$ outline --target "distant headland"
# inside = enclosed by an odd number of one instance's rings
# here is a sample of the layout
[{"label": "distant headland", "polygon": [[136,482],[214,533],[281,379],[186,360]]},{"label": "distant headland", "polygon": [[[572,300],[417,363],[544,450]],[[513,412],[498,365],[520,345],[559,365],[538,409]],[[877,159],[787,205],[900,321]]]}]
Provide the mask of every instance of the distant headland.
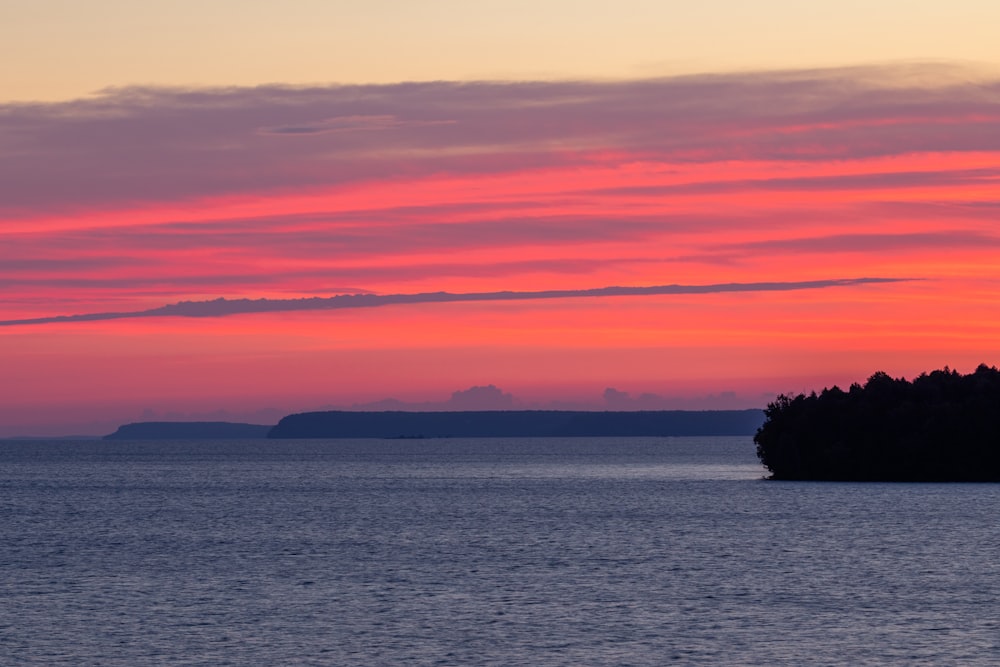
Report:
[{"label": "distant headland", "polygon": [[763,420],[762,410],[681,411],[621,411],[501,410],[491,411],[407,412],[399,411],[375,412],[332,411],[300,413],[284,417],[269,433],[270,438],[408,438],[431,437],[542,437],[751,435]]},{"label": "distant headland", "polygon": [[765,421],[754,437],[759,458],[775,480],[912,481],[1000,482],[1000,371],[983,363],[974,372],[964,376],[946,367],[908,381],[893,378],[881,371],[872,375],[863,386],[855,383],[847,392],[835,386],[810,395],[780,396],[765,409]]},{"label": "distant headland", "polygon": [[174,439],[179,440],[202,439],[224,439],[265,438],[272,427],[267,425],[226,422],[185,422],[153,421],[126,424],[121,426],[113,433],[105,436],[104,440],[161,440]]},{"label": "distant headland", "polygon": [[257,438],[423,438],[478,437],[699,436],[752,435],[764,421],[764,414],[760,409],[695,411],[675,410],[624,411],[509,410],[457,411],[330,411],[299,413],[286,416],[273,426],[220,422],[142,422],[123,425],[104,439],[111,440]]}]

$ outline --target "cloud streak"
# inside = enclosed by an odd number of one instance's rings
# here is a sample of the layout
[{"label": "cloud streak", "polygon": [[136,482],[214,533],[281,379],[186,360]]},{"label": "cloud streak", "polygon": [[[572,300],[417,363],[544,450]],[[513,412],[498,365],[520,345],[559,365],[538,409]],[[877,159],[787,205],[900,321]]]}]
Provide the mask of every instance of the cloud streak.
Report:
[{"label": "cloud streak", "polygon": [[818,289],[901,282],[913,279],[895,278],[852,278],[842,279],[784,282],[735,283],[698,285],[670,285],[631,287],[614,286],[590,289],[461,293],[437,292],[381,295],[373,294],[347,294],[330,297],[318,297],[291,299],[218,299],[207,301],[187,301],[142,311],[94,313],[0,321],[0,326],[30,325],[161,317],[180,317],[203,318],[255,313],[352,309],[399,305],[438,303],[539,300],[552,299],[707,294],[741,292],[767,292]]},{"label": "cloud streak", "polygon": [[361,115],[355,116],[328,118],[313,122],[259,128],[257,132],[263,135],[292,136],[310,135],[371,130],[377,131],[408,127],[414,127],[451,124],[455,121],[442,120],[438,121],[403,121],[391,115],[376,115],[368,116]]},{"label": "cloud streak", "polygon": [[145,88],[112,89],[95,98],[61,103],[0,105],[0,213],[71,210],[92,205],[240,194],[294,187],[341,185],[422,173],[489,174],[588,162],[613,151],[636,159],[702,163],[721,159],[814,160],[871,157],[917,152],[1000,150],[1000,80],[964,79],[947,69],[903,67],[882,67],[691,76],[625,82],[438,82],[361,86],[227,88],[200,90]]}]

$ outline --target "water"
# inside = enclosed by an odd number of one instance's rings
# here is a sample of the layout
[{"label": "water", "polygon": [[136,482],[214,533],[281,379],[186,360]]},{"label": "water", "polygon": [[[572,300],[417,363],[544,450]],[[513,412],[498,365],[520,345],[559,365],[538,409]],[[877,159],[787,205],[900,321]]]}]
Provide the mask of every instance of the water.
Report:
[{"label": "water", "polygon": [[316,441],[153,443],[0,442],[0,664],[56,666],[235,665],[985,665],[1000,662],[1000,534],[994,526],[1000,505],[999,485],[784,483],[764,481],[749,438],[671,438],[663,439]]}]

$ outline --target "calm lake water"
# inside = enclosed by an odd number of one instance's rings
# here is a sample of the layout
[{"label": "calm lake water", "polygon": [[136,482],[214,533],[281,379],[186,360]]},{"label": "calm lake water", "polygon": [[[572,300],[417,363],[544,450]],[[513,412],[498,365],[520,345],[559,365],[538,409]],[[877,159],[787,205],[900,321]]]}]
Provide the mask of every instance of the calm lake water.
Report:
[{"label": "calm lake water", "polygon": [[0,442],[0,665],[90,666],[203,665],[993,665],[1000,663],[1000,485],[765,482],[749,438],[601,439],[168,442]]}]

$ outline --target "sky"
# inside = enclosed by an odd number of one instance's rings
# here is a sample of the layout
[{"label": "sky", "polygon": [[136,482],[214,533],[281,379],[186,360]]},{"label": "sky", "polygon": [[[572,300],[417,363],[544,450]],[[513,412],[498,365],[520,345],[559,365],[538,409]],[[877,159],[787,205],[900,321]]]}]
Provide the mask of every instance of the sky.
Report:
[{"label": "sky", "polygon": [[946,365],[967,373],[980,363],[997,365],[1000,334],[1000,57],[992,27],[1000,24],[998,3],[825,2],[516,2],[160,2],[9,0],[0,5],[0,436],[102,434],[125,422],[152,419],[217,419],[271,423],[287,412],[335,408],[761,408],[776,395],[860,382],[877,370],[908,378]]}]

